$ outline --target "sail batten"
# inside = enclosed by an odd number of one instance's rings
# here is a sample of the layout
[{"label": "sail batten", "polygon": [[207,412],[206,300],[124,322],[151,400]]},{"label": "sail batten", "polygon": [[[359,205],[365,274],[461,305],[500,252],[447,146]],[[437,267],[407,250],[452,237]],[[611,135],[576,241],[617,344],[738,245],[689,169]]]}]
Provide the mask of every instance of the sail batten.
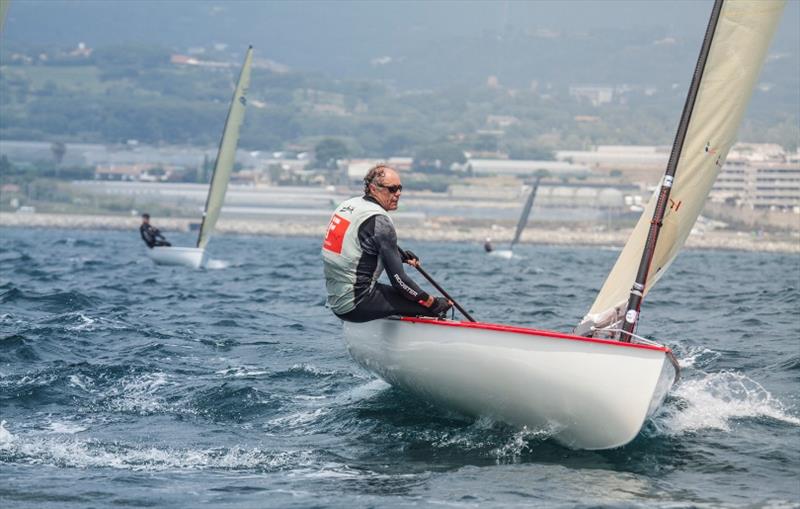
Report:
[{"label": "sail batten", "polygon": [[202,222],[196,246],[204,250],[208,242],[218,220],[234,164],[240,129],[244,119],[246,102],[246,96],[249,86],[253,51],[252,46],[248,48],[231,102],[223,131],[204,209]]},{"label": "sail batten", "polygon": [[657,205],[665,208],[657,243],[653,246],[647,273],[643,279],[646,283],[641,290],[642,298],[664,274],[685,242],[705,203],[707,197],[733,143],[785,4],[785,0],[726,0],[715,5],[719,12],[694,102],[687,100],[688,122],[685,126],[680,125],[672,155],[670,165],[674,177],[668,172],[659,186],[671,185],[668,202],[659,204],[660,189],[656,192],[648,204],[590,310],[575,332],[589,335],[593,329],[614,326],[622,319],[644,253]]}]

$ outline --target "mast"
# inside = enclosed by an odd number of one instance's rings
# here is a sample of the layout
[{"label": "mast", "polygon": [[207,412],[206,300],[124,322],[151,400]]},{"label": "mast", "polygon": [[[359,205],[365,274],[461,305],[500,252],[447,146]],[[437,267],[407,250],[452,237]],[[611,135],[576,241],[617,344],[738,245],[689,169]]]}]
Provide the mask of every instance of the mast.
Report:
[{"label": "mast", "polygon": [[692,115],[714,35],[718,23],[724,0],[715,0],[714,4],[694,73],[671,152],[666,171],[662,183],[634,284],[631,289],[625,313],[620,340],[624,342],[630,342],[633,333],[638,323],[640,309],[643,298],[643,294],[662,223],[669,201],[669,197],[686,136],[687,131]]},{"label": "mast", "polygon": [[514,246],[520,239],[523,231],[527,224],[528,220],[538,189],[541,177],[537,177],[533,183],[532,188],[528,196],[522,212],[512,241],[510,247],[513,251]]},{"label": "mast", "polygon": [[233,94],[220,141],[216,160],[210,183],[196,246],[204,249],[208,242],[219,215],[235,160],[235,155],[239,137],[239,130],[244,119],[246,96],[249,86],[253,47],[250,45],[247,50],[244,62]]}]

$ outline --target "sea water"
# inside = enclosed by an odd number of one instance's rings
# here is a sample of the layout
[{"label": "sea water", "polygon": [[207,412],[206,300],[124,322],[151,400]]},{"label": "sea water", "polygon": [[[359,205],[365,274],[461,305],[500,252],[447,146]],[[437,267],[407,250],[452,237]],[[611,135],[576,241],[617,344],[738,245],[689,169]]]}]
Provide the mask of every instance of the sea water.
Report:
[{"label": "sea water", "polygon": [[[0,229],[0,503],[4,507],[362,507],[709,507],[800,507],[800,259],[797,255],[715,251],[684,251],[643,305],[640,333],[672,345],[683,367],[683,379],[632,444],[614,450],[589,452],[566,449],[550,438],[546,430],[520,429],[484,418],[474,419],[441,409],[391,387],[355,365],[344,348],[340,322],[325,308],[319,238],[216,236],[209,246],[213,270],[153,266],[136,232]],[[486,256],[480,243],[408,243],[430,273],[479,320],[569,331],[589,307],[618,253],[616,249],[519,245],[510,260]],[[176,245],[191,245],[189,234],[170,237]]]}]

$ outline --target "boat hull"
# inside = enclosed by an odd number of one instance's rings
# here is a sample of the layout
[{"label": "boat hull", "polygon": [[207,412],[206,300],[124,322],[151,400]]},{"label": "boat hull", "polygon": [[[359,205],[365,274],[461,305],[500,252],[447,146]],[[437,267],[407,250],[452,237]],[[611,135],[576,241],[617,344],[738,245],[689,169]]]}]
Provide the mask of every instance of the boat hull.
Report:
[{"label": "boat hull", "polygon": [[660,405],[676,378],[676,368],[669,358],[669,349],[660,346],[638,345],[566,335],[552,332],[487,324],[404,318],[377,320],[361,324],[344,322],[344,336],[349,352],[358,363],[390,383],[446,407],[474,416],[485,416],[514,425],[525,426],[532,430],[545,430],[563,445],[578,449],[606,449],[624,445],[636,437],[648,416]]},{"label": "boat hull", "polygon": [[157,265],[174,265],[185,266],[193,268],[200,268],[205,266],[207,260],[205,250],[201,248],[159,246],[147,250],[148,255]]},{"label": "boat hull", "polygon": [[489,251],[489,256],[497,257],[500,258],[505,259],[509,259],[513,258],[514,255],[512,250],[494,250],[490,252]]}]

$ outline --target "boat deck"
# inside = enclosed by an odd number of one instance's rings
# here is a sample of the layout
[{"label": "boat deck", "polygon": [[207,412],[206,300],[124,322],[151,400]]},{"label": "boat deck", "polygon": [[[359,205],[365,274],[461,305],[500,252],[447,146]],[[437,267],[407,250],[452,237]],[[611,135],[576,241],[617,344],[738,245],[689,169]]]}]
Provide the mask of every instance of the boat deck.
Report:
[{"label": "boat deck", "polygon": [[668,347],[660,345],[653,345],[623,342],[612,340],[579,336],[552,331],[521,327],[517,326],[478,322],[472,322],[412,317],[401,317],[399,320],[412,323],[421,323],[433,325],[453,327],[460,327],[472,329],[488,330],[560,339],[606,344],[619,347],[630,348],[636,348],[660,351],[667,353],[672,353]]}]

